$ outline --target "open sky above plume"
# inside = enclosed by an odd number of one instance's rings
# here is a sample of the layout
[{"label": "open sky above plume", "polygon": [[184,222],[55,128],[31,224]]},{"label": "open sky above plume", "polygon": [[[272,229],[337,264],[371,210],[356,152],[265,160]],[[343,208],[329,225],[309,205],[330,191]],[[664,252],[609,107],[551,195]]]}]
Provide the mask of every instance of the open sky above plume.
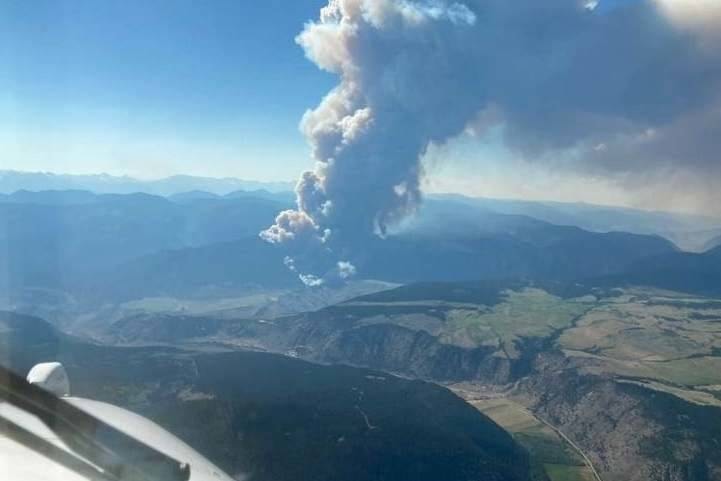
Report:
[{"label": "open sky above plume", "polygon": [[[339,134],[370,136],[344,150],[346,157],[392,156],[394,147],[409,159],[419,153],[426,175],[416,178],[425,191],[455,191],[477,195],[572,200],[721,213],[721,2],[714,0],[365,0],[332,2],[339,11],[324,20],[319,13],[327,0],[265,0],[260,2],[165,0],[128,1],[40,0],[36,2],[0,1],[0,168],[77,173],[108,172],[150,178],[180,173],[276,180],[294,180],[302,170],[313,170],[314,161],[333,158],[338,147],[325,131],[328,116],[348,117]],[[389,190],[373,194],[392,197],[362,222],[391,222],[415,204],[415,163],[407,159],[389,172]],[[343,185],[345,172],[326,186],[316,174],[305,183],[316,204],[307,208],[320,211]],[[322,98],[341,83],[339,77],[353,77],[363,88],[337,97],[358,105],[335,106]],[[359,41],[326,37],[334,22],[353,21],[362,32]],[[367,178],[356,185],[359,197],[378,183]],[[372,174],[386,175],[385,163]],[[360,208],[345,198],[350,210]]]}]

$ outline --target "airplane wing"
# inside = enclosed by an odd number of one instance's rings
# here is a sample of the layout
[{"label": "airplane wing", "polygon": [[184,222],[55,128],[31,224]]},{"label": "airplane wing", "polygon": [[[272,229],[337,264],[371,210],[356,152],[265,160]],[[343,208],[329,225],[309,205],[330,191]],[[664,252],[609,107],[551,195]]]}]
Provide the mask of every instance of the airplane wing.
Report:
[{"label": "airplane wing", "polygon": [[63,367],[58,363],[44,363],[34,367],[26,379],[0,366],[0,478],[11,481],[60,480],[65,481],[88,480],[132,481],[233,481],[230,477],[185,443],[148,419],[114,405],[70,396],[69,381]]}]

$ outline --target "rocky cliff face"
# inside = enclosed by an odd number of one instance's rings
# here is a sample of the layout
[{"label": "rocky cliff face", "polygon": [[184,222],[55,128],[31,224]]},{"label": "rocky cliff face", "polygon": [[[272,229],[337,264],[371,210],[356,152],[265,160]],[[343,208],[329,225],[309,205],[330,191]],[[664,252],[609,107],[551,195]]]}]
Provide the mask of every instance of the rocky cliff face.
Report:
[{"label": "rocky cliff face", "polygon": [[341,329],[331,320],[322,322],[307,319],[290,325],[283,344],[286,349],[293,350],[303,357],[323,362],[346,363],[401,373],[418,378],[448,381],[475,380],[498,383],[507,383],[511,378],[512,363],[506,359],[492,356],[494,349],[483,347],[468,349],[441,343],[438,339],[424,331],[417,331],[390,324],[376,324],[355,326],[351,329]]},{"label": "rocky cliff face", "polygon": [[533,374],[523,379],[516,388],[516,395],[523,398],[541,418],[559,428],[586,452],[605,480],[650,481],[709,481],[721,479],[721,409],[696,405],[671,395],[597,376],[581,375],[558,353],[545,353],[536,359]]}]

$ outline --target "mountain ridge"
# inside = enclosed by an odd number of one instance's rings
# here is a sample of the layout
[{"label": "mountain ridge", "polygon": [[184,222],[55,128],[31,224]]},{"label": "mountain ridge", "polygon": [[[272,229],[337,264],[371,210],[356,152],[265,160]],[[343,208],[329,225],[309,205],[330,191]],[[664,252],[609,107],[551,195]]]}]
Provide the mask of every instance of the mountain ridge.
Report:
[{"label": "mountain ridge", "polygon": [[142,180],[127,176],[117,176],[105,174],[62,174],[46,172],[30,172],[11,170],[0,170],[0,193],[11,193],[21,189],[34,191],[49,190],[88,190],[99,193],[125,193],[144,192],[165,196],[195,190],[207,190],[222,195],[238,190],[248,190],[265,189],[269,191],[276,192],[292,190],[294,184],[290,182],[267,182],[239,179],[231,177],[219,178],[184,175],[176,175],[154,180]]}]

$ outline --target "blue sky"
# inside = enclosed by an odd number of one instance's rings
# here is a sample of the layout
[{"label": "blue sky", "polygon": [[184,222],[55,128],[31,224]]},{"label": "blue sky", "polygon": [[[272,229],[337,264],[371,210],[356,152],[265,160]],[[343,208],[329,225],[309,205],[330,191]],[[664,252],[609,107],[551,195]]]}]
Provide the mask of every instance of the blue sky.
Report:
[{"label": "blue sky", "polygon": [[[178,0],[39,0],[32,2],[0,0],[0,168],[75,173],[105,172],[151,178],[180,173],[213,176],[233,176],[266,180],[294,180],[299,172],[312,166],[306,141],[297,128],[304,111],[315,107],[338,80],[308,61],[294,39],[307,21],[314,20],[327,0],[200,1]],[[504,155],[497,146],[480,142],[445,152],[449,164],[442,169],[446,177],[465,177],[468,161],[478,166]],[[508,163],[506,158],[492,166],[496,172]]]},{"label": "blue sky", "polygon": [[[312,165],[308,144],[297,127],[304,112],[315,107],[339,80],[310,62],[294,40],[306,22],[314,20],[327,0],[198,1],[182,0],[0,0],[0,169],[73,173],[106,173],[151,178],[180,174],[271,180],[292,180]],[[554,48],[561,58],[596,59],[607,67],[553,71],[550,61],[546,78],[561,79],[515,93],[513,89],[529,83],[512,77],[494,95],[521,142],[534,141],[536,133],[549,134],[552,141],[576,137],[575,109],[593,122],[610,112],[609,128],[632,126],[638,131],[606,131],[610,143],[594,141],[593,163],[568,170],[563,162],[545,163],[505,147],[501,137],[461,138],[431,149],[426,164],[425,189],[491,196],[584,201],[691,210],[709,205],[709,196],[697,195],[700,189],[716,193],[718,136],[712,132],[716,85],[721,75],[714,49],[704,49],[704,41],[713,46],[721,29],[721,8],[711,0],[621,0],[602,0],[593,14],[609,18],[592,24],[598,32],[617,32],[599,42],[592,56]],[[523,39],[522,35],[546,34],[560,28],[560,38],[594,39],[560,17],[549,22],[537,0],[519,0],[517,10],[528,19],[509,17],[522,30],[478,29],[478,43],[499,48],[488,57],[494,64],[483,66],[493,79],[516,71],[536,72],[535,56],[517,56],[519,49],[541,44],[546,37]],[[681,183],[652,161],[669,150],[684,162],[670,161],[674,175],[689,166],[687,188],[667,188]],[[648,22],[636,33],[638,23],[657,6],[671,21]],[[532,109],[545,107],[544,98],[557,107],[555,123]],[[649,133],[648,152],[634,149],[633,140]],[[666,101],[664,85],[690,85],[674,91],[673,101]],[[503,2],[493,1],[495,14],[504,15]],[[661,45],[676,52],[659,57]],[[638,102],[626,94],[635,84]],[[684,159],[700,151],[695,163]],[[689,44],[687,33],[699,36]]]},{"label": "blue sky", "polygon": [[112,172],[154,177],[178,172],[238,176],[266,179],[291,178],[309,163],[306,145],[297,125],[304,111],[314,106],[337,81],[306,60],[294,40],[306,21],[317,17],[323,0],[265,0],[258,2],[215,0],[211,3],[181,0],[158,0],[142,1],[40,0],[32,2],[1,1],[0,8],[0,165],[4,168],[74,172]]}]

